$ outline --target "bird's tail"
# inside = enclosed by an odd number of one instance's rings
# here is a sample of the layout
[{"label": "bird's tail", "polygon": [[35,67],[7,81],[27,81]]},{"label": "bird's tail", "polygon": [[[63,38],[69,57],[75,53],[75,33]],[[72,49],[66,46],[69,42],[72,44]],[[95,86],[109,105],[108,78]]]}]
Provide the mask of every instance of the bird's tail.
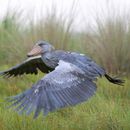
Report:
[{"label": "bird's tail", "polygon": [[115,78],[110,77],[108,74],[105,74],[105,77],[112,83],[123,86],[123,85],[125,81],[121,79]]}]

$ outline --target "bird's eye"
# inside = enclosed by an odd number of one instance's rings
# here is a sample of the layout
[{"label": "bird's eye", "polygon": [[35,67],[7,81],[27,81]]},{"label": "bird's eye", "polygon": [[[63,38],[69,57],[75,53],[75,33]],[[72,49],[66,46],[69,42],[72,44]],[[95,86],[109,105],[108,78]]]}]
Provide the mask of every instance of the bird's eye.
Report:
[{"label": "bird's eye", "polygon": [[37,45],[42,46],[43,46],[43,43],[40,43]]}]

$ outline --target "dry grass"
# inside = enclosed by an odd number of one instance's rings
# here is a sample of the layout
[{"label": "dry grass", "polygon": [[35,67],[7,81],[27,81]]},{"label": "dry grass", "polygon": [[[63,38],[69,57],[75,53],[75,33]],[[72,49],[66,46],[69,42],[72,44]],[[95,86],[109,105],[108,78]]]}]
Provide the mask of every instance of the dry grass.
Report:
[{"label": "dry grass", "polygon": [[83,42],[87,49],[90,54],[91,55],[102,65],[106,68],[108,72],[112,73],[121,74],[122,72],[122,75],[129,74],[130,70],[130,56],[129,58],[130,52],[129,50],[130,46],[130,23],[128,22],[129,18],[117,16],[115,17],[110,16],[104,21],[103,22],[101,18],[96,19],[97,28],[91,28],[91,33],[87,32],[83,33],[84,42],[83,40]]},{"label": "dry grass", "polygon": [[[46,16],[41,18],[40,20],[36,22],[31,20],[31,18],[28,22],[28,24],[23,25],[23,21],[22,20],[20,24],[20,18],[17,14],[13,13],[9,13],[1,22],[0,20],[0,59],[6,59],[4,60],[5,61],[1,60],[1,63],[12,63],[25,57],[27,52],[38,40],[45,40],[53,44],[54,44],[55,47],[61,49],[68,49],[72,46],[73,42],[73,35],[71,26],[72,26],[74,18],[73,19],[73,14],[69,20],[66,16],[62,16],[62,14],[57,14],[56,10],[54,8],[53,12],[49,12]],[[25,21],[24,21],[25,23],[27,22]]]},{"label": "dry grass", "polygon": [[130,17],[118,16],[114,17],[110,16],[104,20],[99,17],[95,19],[96,24],[96,28],[92,27],[89,33],[86,28],[86,32],[77,33],[74,29],[73,31],[74,16],[76,16],[72,13],[71,17],[62,15],[57,13],[56,9],[54,7],[53,11],[47,13],[47,15],[41,18],[39,21],[35,22],[32,20],[28,21],[28,24],[24,24],[27,26],[20,24],[20,18],[16,13],[9,14],[5,17],[3,21],[0,22],[0,56],[1,62],[5,63],[13,63],[18,60],[18,61],[24,58],[26,53],[30,50],[34,43],[38,40],[44,40],[48,41],[53,44],[57,49],[71,50],[80,51],[80,52],[89,54],[92,57],[108,71],[108,72],[116,74],[128,75],[130,71],[130,56],[129,58],[130,52],[129,50],[130,46],[130,23],[129,21]]}]

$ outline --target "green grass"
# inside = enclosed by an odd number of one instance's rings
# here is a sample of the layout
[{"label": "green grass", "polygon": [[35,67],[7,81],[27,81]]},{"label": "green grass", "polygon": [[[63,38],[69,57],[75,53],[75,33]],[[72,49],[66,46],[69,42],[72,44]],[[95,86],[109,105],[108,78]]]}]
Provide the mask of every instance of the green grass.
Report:
[{"label": "green grass", "polygon": [[129,124],[130,118],[130,82],[127,78],[125,86],[120,86],[114,85],[108,82],[105,78],[101,79],[97,82],[98,89],[96,95],[94,96],[88,101],[73,107],[65,108],[49,114],[47,117],[43,118],[42,112],[38,118],[39,119],[34,120],[33,117],[33,113],[29,116],[17,114],[13,109],[6,109],[6,104],[5,104],[3,99],[6,97],[17,94],[25,90],[30,87],[34,82],[42,77],[42,74],[41,74],[37,76],[25,76],[17,78],[5,79],[1,78],[0,81],[1,81],[0,86],[0,97],[1,101],[0,108],[0,130],[55,130],[129,130],[130,128],[130,122]]}]

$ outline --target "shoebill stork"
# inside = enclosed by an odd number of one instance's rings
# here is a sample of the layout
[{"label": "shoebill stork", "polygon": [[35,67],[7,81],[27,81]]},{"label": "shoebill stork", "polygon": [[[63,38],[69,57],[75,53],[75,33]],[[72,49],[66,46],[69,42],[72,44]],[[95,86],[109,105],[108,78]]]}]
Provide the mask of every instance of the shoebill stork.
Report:
[{"label": "shoebill stork", "polygon": [[69,106],[73,106],[88,100],[90,97],[94,95],[97,87],[96,88],[95,80],[99,77],[105,76],[110,82],[119,85],[123,85],[124,81],[120,79],[110,77],[103,68],[96,64],[93,60],[86,56],[82,54],[75,52],[68,52],[61,50],[55,50],[53,46],[49,43],[45,41],[38,41],[31,51],[27,54],[28,58],[20,64],[17,65],[13,67],[8,70],[1,72],[0,71],[0,75],[2,75],[8,78],[14,76],[19,76],[25,74],[38,74],[38,70],[46,74],[45,76],[36,83],[29,89],[20,94],[19,94],[15,96],[9,97],[8,101],[11,102],[11,106],[16,106],[15,110],[16,110],[21,113],[25,112],[27,115],[34,111],[34,118],[38,117],[39,113],[42,112],[46,115],[50,112],[55,111],[55,110]]}]

